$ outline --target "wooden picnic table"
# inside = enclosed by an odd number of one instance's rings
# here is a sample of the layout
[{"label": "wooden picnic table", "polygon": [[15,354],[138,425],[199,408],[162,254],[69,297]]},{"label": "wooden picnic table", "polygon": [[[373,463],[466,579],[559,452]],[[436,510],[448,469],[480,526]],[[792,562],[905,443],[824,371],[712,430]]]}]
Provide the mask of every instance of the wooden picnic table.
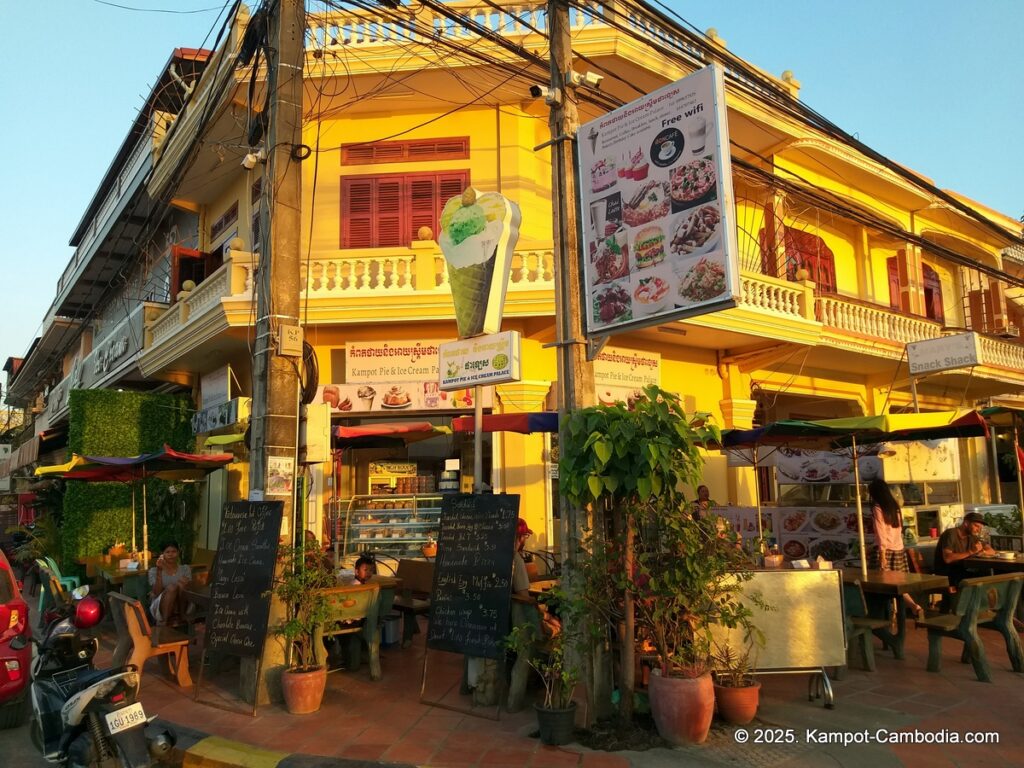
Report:
[{"label": "wooden picnic table", "polygon": [[949,586],[948,578],[944,575],[930,574],[915,574],[902,571],[882,570],[869,570],[865,579],[858,568],[843,568],[843,581],[859,581],[872,614],[884,618],[891,599],[896,598],[897,602],[896,610],[897,630],[895,636],[887,630],[879,630],[875,633],[893,649],[895,658],[903,660],[906,632],[906,621],[905,610],[901,599],[904,594],[916,595],[943,589]]},{"label": "wooden picnic table", "polygon": [[979,556],[969,557],[962,561],[966,568],[978,570],[989,570],[995,572],[1017,572],[1024,571],[1024,554],[1020,553],[1014,553],[1014,558],[1011,559],[991,556],[985,557]]}]

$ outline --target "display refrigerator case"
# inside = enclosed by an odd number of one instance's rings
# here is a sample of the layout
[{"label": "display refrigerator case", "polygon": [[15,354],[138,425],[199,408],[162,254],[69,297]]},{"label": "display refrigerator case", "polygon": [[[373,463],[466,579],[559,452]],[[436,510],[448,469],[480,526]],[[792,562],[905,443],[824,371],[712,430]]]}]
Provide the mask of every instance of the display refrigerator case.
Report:
[{"label": "display refrigerator case", "polygon": [[337,534],[340,539],[340,551],[347,556],[367,552],[396,559],[404,557],[423,557],[423,547],[436,541],[440,529],[441,496],[434,494],[422,495],[358,495],[339,503],[339,517]]}]

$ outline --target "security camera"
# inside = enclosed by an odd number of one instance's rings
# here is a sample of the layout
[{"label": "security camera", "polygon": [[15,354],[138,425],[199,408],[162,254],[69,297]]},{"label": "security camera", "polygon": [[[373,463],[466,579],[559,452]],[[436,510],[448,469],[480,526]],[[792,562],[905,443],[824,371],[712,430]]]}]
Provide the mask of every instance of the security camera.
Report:
[{"label": "security camera", "polygon": [[554,89],[543,86],[535,85],[530,87],[530,94],[535,98],[544,97],[545,103],[551,106],[555,106],[561,104],[561,93],[560,89]]},{"label": "security camera", "polygon": [[247,170],[252,170],[258,163],[263,162],[267,159],[266,151],[262,146],[255,152],[250,152],[244,156],[241,165]]},{"label": "security camera", "polygon": [[604,78],[603,76],[592,72],[580,73],[571,70],[567,72],[565,77],[566,81],[577,87],[582,86],[598,89]]}]

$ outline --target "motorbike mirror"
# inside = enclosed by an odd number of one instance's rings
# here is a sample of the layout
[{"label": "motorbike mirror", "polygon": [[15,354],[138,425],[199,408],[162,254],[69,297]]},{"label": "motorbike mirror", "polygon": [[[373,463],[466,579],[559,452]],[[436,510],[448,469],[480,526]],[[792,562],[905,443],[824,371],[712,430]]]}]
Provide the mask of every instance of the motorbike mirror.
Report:
[{"label": "motorbike mirror", "polygon": [[89,585],[83,585],[74,589],[73,589],[71,593],[74,600],[81,600],[86,597],[89,593]]},{"label": "motorbike mirror", "polygon": [[10,641],[9,646],[12,650],[18,651],[23,649],[28,645],[29,641],[25,636],[19,635],[14,638]]}]

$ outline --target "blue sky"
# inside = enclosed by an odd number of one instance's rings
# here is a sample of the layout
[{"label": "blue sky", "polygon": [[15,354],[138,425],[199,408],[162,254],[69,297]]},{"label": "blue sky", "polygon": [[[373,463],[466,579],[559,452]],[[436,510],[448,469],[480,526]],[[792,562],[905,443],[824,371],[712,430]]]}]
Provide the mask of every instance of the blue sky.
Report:
[{"label": "blue sky", "polygon": [[[1016,218],[1024,211],[1024,155],[1019,144],[1024,116],[1024,47],[1020,43],[1024,6],[1019,0],[864,0],[842,3],[831,0],[723,0],[696,2],[673,0],[667,4],[701,31],[714,26],[731,50],[776,75],[789,68],[802,83],[802,100],[881,153],[932,178],[941,187],[955,190]],[[5,31],[0,59],[0,145],[6,148],[0,197],[0,264],[8,278],[0,315],[0,358],[23,355],[54,298],[56,281],[73,254],[68,241],[143,99],[174,47],[201,47],[217,12],[165,14],[125,10],[90,0],[54,0],[48,3],[0,0],[0,28]],[[219,0],[116,0],[120,5],[186,11],[216,7]]]}]

